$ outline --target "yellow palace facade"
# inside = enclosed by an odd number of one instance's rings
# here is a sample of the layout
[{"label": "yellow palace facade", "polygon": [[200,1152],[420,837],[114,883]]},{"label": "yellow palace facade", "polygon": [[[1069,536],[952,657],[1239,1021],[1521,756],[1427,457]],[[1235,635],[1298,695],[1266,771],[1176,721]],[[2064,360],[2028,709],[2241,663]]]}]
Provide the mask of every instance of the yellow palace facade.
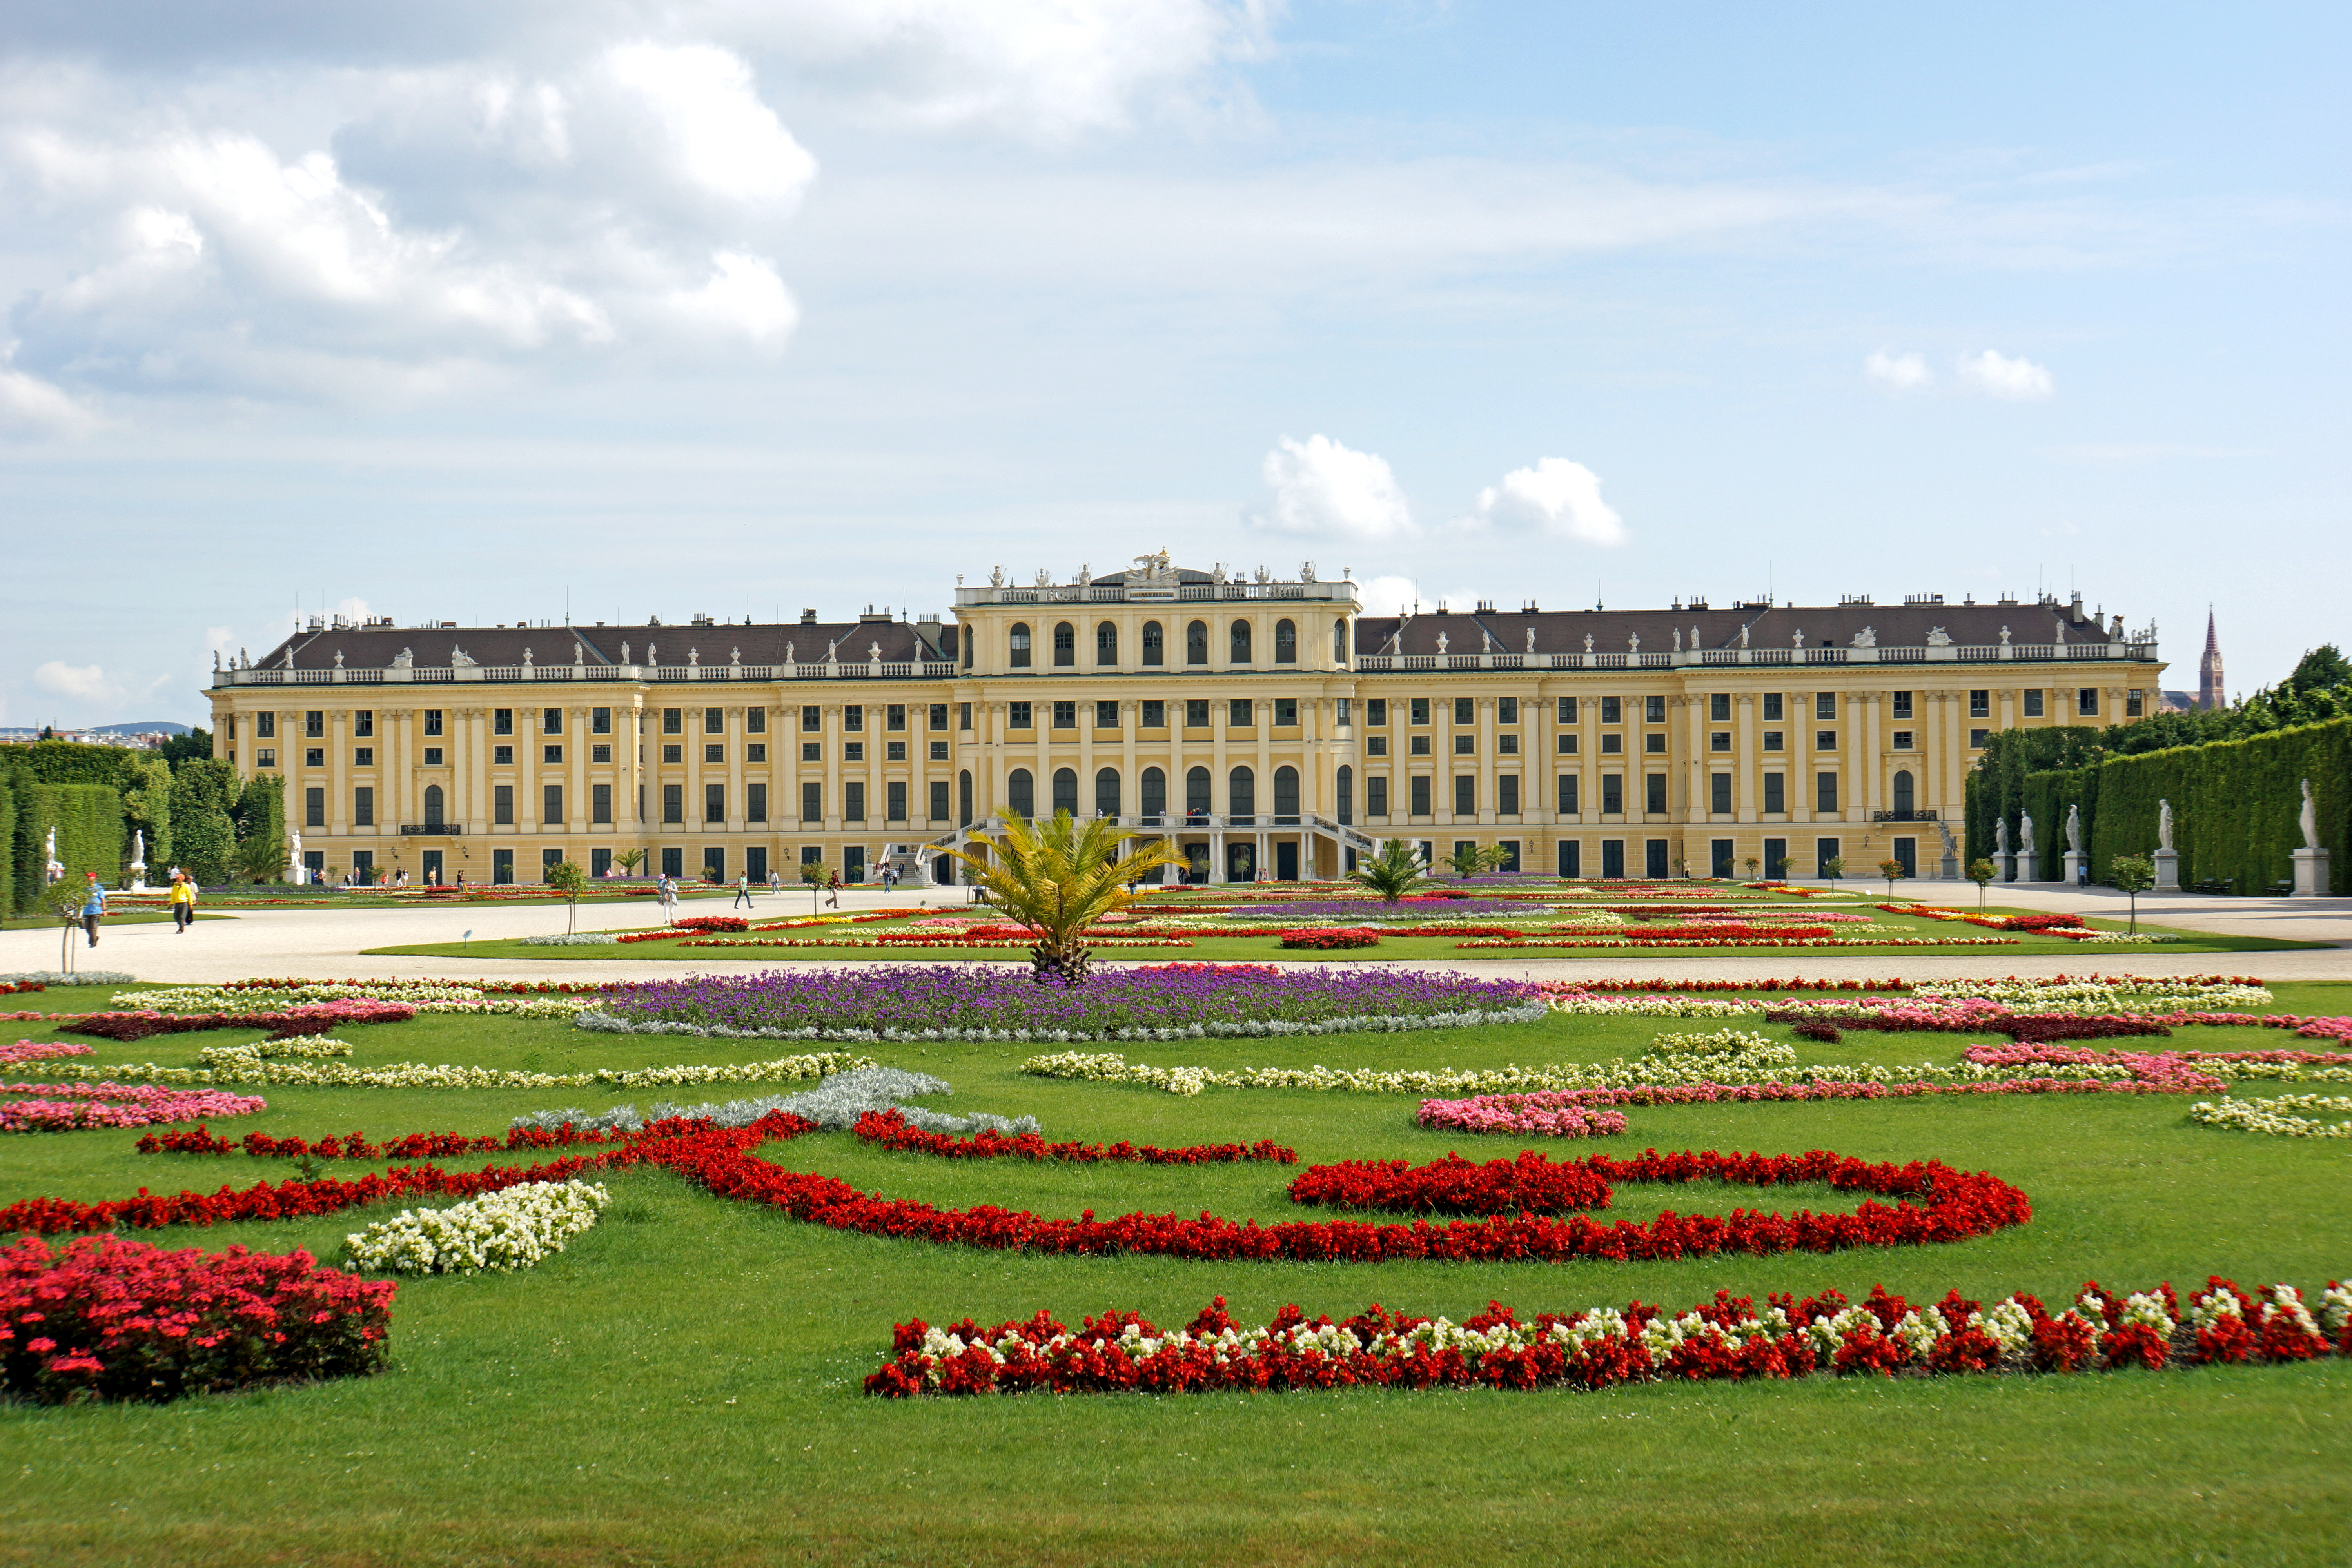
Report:
[{"label": "yellow palace facade", "polygon": [[1987,735],[2004,727],[2120,722],[2157,710],[2162,669],[2153,637],[2071,602],[1758,604],[1634,610],[1460,609],[1366,615],[1355,581],[1180,570],[1160,553],[1118,574],[956,587],[953,618],[866,614],[853,621],[570,626],[314,621],[262,658],[220,668],[210,689],[215,750],[245,776],[280,776],[302,863],[322,877],[533,882],[562,859],[605,875],[624,850],[643,852],[637,874],[795,879],[803,862],[869,880],[886,862],[903,875],[947,880],[943,852],[1009,813],[1114,816],[1137,837],[1172,840],[1195,881],[1328,878],[1394,838],[1441,858],[1467,843],[1500,849],[1518,868],[1587,878],[1819,874],[1828,859],[1858,872],[1891,858],[1928,878],[1958,876],[1963,781]]}]

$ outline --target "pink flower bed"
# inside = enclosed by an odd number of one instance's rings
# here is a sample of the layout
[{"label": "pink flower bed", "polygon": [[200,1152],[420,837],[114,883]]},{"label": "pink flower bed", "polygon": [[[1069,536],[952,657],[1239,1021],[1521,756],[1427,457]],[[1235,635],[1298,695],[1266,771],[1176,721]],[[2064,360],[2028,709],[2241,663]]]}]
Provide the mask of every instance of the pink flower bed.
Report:
[{"label": "pink flower bed", "polygon": [[1621,1133],[1627,1128],[1627,1118],[1620,1111],[1591,1108],[1583,1103],[1536,1104],[1532,1101],[1572,1099],[1569,1096],[1538,1095],[1484,1096],[1456,1100],[1432,1100],[1422,1103],[1418,1117],[1421,1125],[1478,1133],[1521,1133],[1569,1138]]},{"label": "pink flower bed", "polygon": [[179,1089],[152,1086],[126,1086],[105,1082],[95,1084],[0,1084],[0,1092],[36,1097],[0,1102],[0,1133],[101,1128],[121,1128],[258,1113],[268,1108],[263,1098],[233,1095],[217,1089]]},{"label": "pink flower bed", "polygon": [[92,1054],[93,1047],[64,1042],[41,1042],[20,1040],[12,1044],[0,1044],[0,1066],[9,1066],[29,1061],[47,1059],[60,1057]]}]

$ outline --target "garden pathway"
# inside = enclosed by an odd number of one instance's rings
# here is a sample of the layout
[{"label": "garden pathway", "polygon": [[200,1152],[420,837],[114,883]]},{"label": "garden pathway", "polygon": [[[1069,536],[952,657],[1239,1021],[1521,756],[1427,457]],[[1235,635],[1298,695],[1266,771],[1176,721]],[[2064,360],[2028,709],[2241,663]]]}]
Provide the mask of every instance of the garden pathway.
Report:
[{"label": "garden pathway", "polygon": [[[259,976],[408,978],[438,976],[578,981],[677,975],[677,960],[528,960],[358,956],[364,948],[458,940],[466,931],[483,941],[562,931],[564,918],[561,906],[484,906],[405,910],[259,910],[199,924],[184,936],[163,922],[106,929],[95,952],[74,941],[77,965],[124,971],[148,981],[201,983]],[[2176,927],[2338,943],[2332,948],[2269,952],[2179,954],[2158,949],[2099,949],[2035,957],[1988,952],[1846,956],[1799,950],[1761,953],[1642,954],[1569,959],[1496,956],[1476,961],[1480,972],[1540,977],[1719,979],[1931,977],[2126,971],[2155,974],[2227,973],[2278,980],[2352,980],[2352,900],[2305,900],[2142,896],[2143,919]],[[2012,906],[2121,916],[2123,898],[2108,889],[2011,886],[1995,895]],[[0,973],[53,968],[60,951],[55,931],[0,931]],[[958,889],[895,891],[844,889],[845,909],[963,902]],[[661,923],[656,907],[631,903],[583,907],[582,927],[639,930]],[[718,973],[834,965],[843,962],[713,957],[697,967]],[[761,898],[754,912],[763,919],[805,911],[805,893]],[[727,913],[728,899],[689,900],[688,913]],[[1974,888],[1963,884],[1936,895],[1973,902]],[[1423,968],[1455,968],[1459,961],[1411,962]]]}]

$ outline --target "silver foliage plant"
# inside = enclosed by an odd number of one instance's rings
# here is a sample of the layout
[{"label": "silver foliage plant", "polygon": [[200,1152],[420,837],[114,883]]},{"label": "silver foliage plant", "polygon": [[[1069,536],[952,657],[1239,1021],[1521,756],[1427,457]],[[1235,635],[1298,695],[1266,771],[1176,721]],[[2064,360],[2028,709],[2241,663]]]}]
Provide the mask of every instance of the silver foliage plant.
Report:
[{"label": "silver foliage plant", "polygon": [[57,971],[33,971],[0,973],[0,984],[33,984],[49,986],[100,985],[118,985],[136,984],[136,977],[127,973],[105,970],[82,970],[71,973]]},{"label": "silver foliage plant", "polygon": [[971,1135],[988,1129],[1011,1137],[1041,1131],[1034,1117],[1008,1118],[981,1111],[961,1115],[898,1103],[908,1099],[953,1093],[948,1082],[929,1075],[884,1067],[870,1067],[832,1075],[812,1089],[788,1095],[766,1096],[688,1106],[658,1101],[642,1117],[631,1102],[594,1115],[578,1108],[541,1111],[514,1119],[510,1126],[555,1131],[569,1122],[576,1131],[641,1131],[646,1121],[670,1118],[706,1119],[719,1127],[741,1128],[775,1110],[803,1117],[829,1131],[846,1131],[867,1112],[896,1110],[916,1129],[940,1135]]},{"label": "silver foliage plant", "polygon": [[892,1043],[981,1042],[1076,1043],[1099,1039],[1127,1042],[1164,1042],[1216,1037],[1261,1038],[1351,1033],[1393,1033],[1538,1021],[1547,1016],[1547,1005],[1538,1003],[1492,1010],[1358,1016],[1304,1022],[1276,1019],[1242,1020],[1163,1028],[1114,1028],[1101,1031],[958,1029],[883,1030],[814,1027],[740,1029],[661,1019],[625,1020],[597,1008],[583,1009],[573,1018],[574,1027],[603,1033],[799,1040],[831,1039]]},{"label": "silver foliage plant", "polygon": [[521,945],[561,946],[611,945],[618,942],[618,936],[609,933],[589,933],[560,934],[536,935],[520,939]]}]

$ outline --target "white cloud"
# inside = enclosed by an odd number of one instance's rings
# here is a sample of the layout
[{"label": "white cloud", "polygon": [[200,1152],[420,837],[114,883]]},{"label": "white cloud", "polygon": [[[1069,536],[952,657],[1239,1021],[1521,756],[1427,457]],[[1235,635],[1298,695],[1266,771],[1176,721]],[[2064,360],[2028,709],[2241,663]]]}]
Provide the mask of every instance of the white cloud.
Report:
[{"label": "white cloud", "polygon": [[642,42],[615,48],[607,55],[604,67],[617,83],[637,95],[667,133],[682,173],[715,194],[744,203],[790,203],[798,200],[816,174],[816,163],[757,95],[750,66],[730,51],[708,44],[672,48]]},{"label": "white cloud", "polygon": [[1615,546],[1629,537],[1618,512],[1600,497],[1601,478],[1584,465],[1563,458],[1545,458],[1531,468],[1517,468],[1478,495],[1472,522],[1509,531],[1532,532],[1588,544]]},{"label": "white cloud", "polygon": [[110,706],[119,702],[123,694],[121,688],[108,678],[102,667],[96,664],[78,667],[53,660],[39,665],[33,673],[34,682],[44,690],[89,704]]},{"label": "white cloud", "polygon": [[1359,452],[1318,433],[1303,443],[1285,437],[1265,458],[1261,473],[1272,494],[1265,504],[1244,514],[1250,525],[1270,532],[1336,539],[1386,540],[1407,536],[1415,531],[1407,500],[1386,460],[1374,454]]},{"label": "white cloud", "polygon": [[1958,369],[1962,381],[1981,395],[2009,400],[2043,400],[2054,395],[2054,384],[2049,370],[2021,357],[2012,358],[1989,349],[1975,356],[1962,357]]},{"label": "white cloud", "polygon": [[1865,374],[1870,381],[1895,392],[1911,392],[1931,385],[1935,378],[1922,355],[1916,353],[1893,354],[1880,350],[1868,355],[1864,363]]},{"label": "white cloud", "polygon": [[89,407],[55,384],[16,369],[0,355],[0,435],[81,435],[96,427],[99,421]]},{"label": "white cloud", "polygon": [[698,289],[672,296],[677,311],[688,320],[739,334],[758,344],[779,343],[793,331],[799,320],[798,305],[772,266],[759,256],[722,251],[713,258],[713,276]]},{"label": "white cloud", "polygon": [[1417,584],[1411,578],[1395,574],[1369,579],[1360,585],[1361,605],[1365,613],[1379,616],[1398,616],[1420,601],[1421,594]]}]

